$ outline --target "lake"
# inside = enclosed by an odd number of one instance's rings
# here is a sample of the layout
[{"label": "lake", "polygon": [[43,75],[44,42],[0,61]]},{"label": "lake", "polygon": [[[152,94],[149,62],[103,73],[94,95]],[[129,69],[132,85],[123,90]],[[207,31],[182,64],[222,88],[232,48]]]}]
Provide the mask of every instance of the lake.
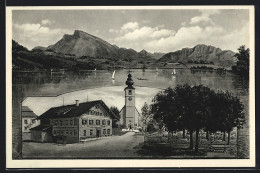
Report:
[{"label": "lake", "polygon": [[[89,100],[98,100],[102,99],[108,106],[117,106],[120,110],[124,103],[124,92],[125,82],[127,78],[128,70],[116,70],[115,76],[115,80],[111,79],[113,71],[101,71],[86,71],[57,73],[45,72],[13,72],[13,87],[12,85],[13,100],[12,104],[13,108],[13,158],[21,158],[20,127],[21,129],[20,118],[21,104],[30,106],[35,113],[39,115],[45,111],[51,106],[59,106],[63,104],[70,104],[74,103],[74,100],[79,99],[81,102]],[[209,87],[215,90],[227,90],[239,97],[245,106],[246,120],[247,122],[244,128],[240,130],[238,158],[249,158],[249,125],[248,121],[249,117],[248,112],[248,102],[249,98],[248,81],[230,72],[221,73],[205,71],[192,71],[188,69],[176,69],[176,75],[172,75],[172,69],[159,69],[157,73],[154,69],[147,69],[144,71],[141,69],[132,69],[131,72],[136,90],[136,106],[139,111],[145,102],[150,102],[157,92],[165,88],[184,84],[195,85],[201,84]]]}]

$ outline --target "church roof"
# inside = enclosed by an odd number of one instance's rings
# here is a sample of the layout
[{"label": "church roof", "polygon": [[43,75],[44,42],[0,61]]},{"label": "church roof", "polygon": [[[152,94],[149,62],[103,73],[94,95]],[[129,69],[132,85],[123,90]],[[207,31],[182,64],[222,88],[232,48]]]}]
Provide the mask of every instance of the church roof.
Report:
[{"label": "church roof", "polygon": [[80,116],[85,113],[91,108],[98,104],[101,104],[103,108],[107,111],[111,118],[113,115],[113,114],[107,106],[102,100],[97,100],[95,101],[80,103],[77,107],[75,104],[56,107],[51,108],[40,116],[39,115],[38,119],[44,119],[63,118],[69,118],[76,117]]}]

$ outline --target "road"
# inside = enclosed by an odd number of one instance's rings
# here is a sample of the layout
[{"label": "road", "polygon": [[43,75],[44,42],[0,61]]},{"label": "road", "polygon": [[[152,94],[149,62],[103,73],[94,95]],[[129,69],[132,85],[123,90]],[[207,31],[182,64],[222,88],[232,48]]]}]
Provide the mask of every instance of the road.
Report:
[{"label": "road", "polygon": [[144,139],[142,135],[134,135],[134,132],[129,132],[121,136],[114,136],[102,138],[97,140],[89,141],[82,143],[71,144],[61,145],[50,143],[45,143],[23,142],[23,158],[127,158],[140,157],[136,152],[135,147],[143,143],[143,139]]}]

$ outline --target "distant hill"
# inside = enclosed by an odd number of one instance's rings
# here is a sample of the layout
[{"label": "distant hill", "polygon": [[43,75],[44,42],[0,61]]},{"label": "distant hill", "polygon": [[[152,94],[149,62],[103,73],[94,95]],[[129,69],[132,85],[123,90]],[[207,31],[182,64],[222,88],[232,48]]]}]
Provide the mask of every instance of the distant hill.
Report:
[{"label": "distant hill", "polygon": [[27,53],[28,49],[27,48],[21,45],[17,42],[13,40],[12,41],[12,52],[26,51]]},{"label": "distant hill", "polygon": [[213,46],[203,44],[199,44],[191,48],[183,48],[183,49],[168,53],[164,55],[157,61],[162,62],[171,62],[176,63],[174,62],[191,63],[211,63],[216,65],[229,66],[233,65],[235,60],[235,56],[234,58],[235,53],[229,50],[225,50],[223,51],[219,48],[217,48]]},{"label": "distant hill", "polygon": [[49,50],[55,52],[66,54],[74,54],[78,57],[86,56],[91,57],[113,58],[114,59],[131,59],[136,60],[140,58],[153,58],[157,59],[157,57],[163,54],[152,54],[145,51],[146,52],[136,52],[136,51],[132,49],[120,48],[118,46],[110,44],[102,39],[87,33],[83,31],[77,30],[75,30],[73,34],[74,35],[71,35],[65,34],[62,39],[53,45],[48,46],[46,50]]}]

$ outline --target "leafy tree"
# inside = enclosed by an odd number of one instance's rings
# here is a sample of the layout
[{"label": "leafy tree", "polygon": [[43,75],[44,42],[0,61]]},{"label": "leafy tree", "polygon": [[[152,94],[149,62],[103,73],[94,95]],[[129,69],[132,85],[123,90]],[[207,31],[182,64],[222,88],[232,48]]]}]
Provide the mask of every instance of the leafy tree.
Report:
[{"label": "leafy tree", "polygon": [[116,121],[117,123],[120,119],[119,111],[117,107],[112,106],[111,108],[110,106],[110,111],[113,112],[115,116],[110,118],[112,118],[112,126],[113,128],[116,127]]},{"label": "leafy tree", "polygon": [[198,152],[199,138],[199,133],[200,129],[213,132],[219,131],[231,133],[230,132],[233,128],[239,125],[243,125],[244,119],[243,108],[242,104],[237,97],[233,97],[231,93],[227,92],[221,92],[217,93],[209,88],[201,85],[192,87],[186,84],[181,86],[179,85],[174,89],[168,88],[163,91],[158,93],[154,98],[151,107],[151,111],[154,115],[153,117],[154,119],[162,121],[169,133],[178,130],[188,129],[190,133],[190,148],[193,149],[193,132],[196,131],[195,151]]},{"label": "leafy tree", "polygon": [[237,53],[236,52],[235,57],[237,57],[238,61],[237,60],[237,65],[232,67],[232,69],[233,71],[242,75],[246,77],[249,77],[249,65],[250,49],[248,48],[246,49],[245,45],[243,45],[238,48],[239,53]]},{"label": "leafy tree", "polygon": [[141,110],[142,114],[141,112],[142,117],[143,129],[146,133],[147,130],[147,124],[149,120],[151,117],[150,109],[147,103],[145,101],[144,105]]}]

